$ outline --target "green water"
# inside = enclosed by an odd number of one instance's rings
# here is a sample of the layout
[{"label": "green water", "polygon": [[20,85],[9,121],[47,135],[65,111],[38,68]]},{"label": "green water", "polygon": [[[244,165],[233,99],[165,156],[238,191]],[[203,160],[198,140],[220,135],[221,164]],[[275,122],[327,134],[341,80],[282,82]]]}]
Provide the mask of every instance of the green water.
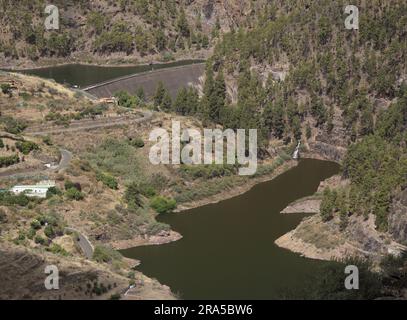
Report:
[{"label": "green water", "polygon": [[119,77],[148,71],[186,65],[204,62],[201,60],[183,60],[174,62],[161,64],[145,65],[126,67],[111,67],[87,65],[75,64],[64,65],[60,66],[26,70],[20,71],[23,73],[37,76],[49,79],[54,79],[56,82],[64,84],[77,85],[83,88],[87,86]]},{"label": "green water", "polygon": [[139,247],[121,251],[125,256],[142,260],[138,270],[168,286],[183,299],[275,299],[284,298],[285,293],[304,288],[310,275],[317,272],[317,268],[326,262],[303,258],[299,255],[278,247],[273,243],[277,238],[296,227],[306,215],[302,214],[283,215],[279,213],[283,208],[296,199],[313,194],[321,181],[339,172],[339,167],[336,163],[318,160],[302,159],[298,166],[279,176],[274,180],[257,185],[245,194],[214,204],[208,205],[180,213],[164,215],[159,220],[166,223],[184,236],[181,240],[164,245]]}]

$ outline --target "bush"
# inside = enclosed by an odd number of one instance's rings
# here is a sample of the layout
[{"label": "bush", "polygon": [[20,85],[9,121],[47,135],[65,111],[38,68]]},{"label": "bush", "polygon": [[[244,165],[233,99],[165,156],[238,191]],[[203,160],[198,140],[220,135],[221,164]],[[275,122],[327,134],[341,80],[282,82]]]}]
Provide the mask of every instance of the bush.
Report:
[{"label": "bush", "polygon": [[34,219],[31,223],[30,225],[32,229],[37,230],[41,229],[41,225],[40,221],[39,221],[36,219]]},{"label": "bush", "polygon": [[39,147],[36,143],[29,141],[25,141],[21,142],[18,142],[15,144],[18,150],[24,154],[24,155],[28,155],[31,151],[40,149],[39,148]]},{"label": "bush", "polygon": [[27,234],[27,238],[31,239],[35,239],[34,238],[36,234],[36,230],[34,228],[30,228]]},{"label": "bush", "polygon": [[49,146],[51,146],[53,144],[50,136],[44,136],[42,139],[43,143],[44,143]]},{"label": "bush", "polygon": [[55,233],[54,229],[51,225],[47,225],[44,229],[44,233],[46,237],[50,238],[54,238],[55,237]]},{"label": "bush", "polygon": [[66,191],[67,190],[73,188],[79,191],[82,191],[80,183],[75,183],[69,180],[67,180],[64,185]]},{"label": "bush", "polygon": [[5,126],[5,130],[10,133],[14,134],[18,134],[22,132],[22,131],[26,129],[27,125],[26,123],[20,120],[17,120],[11,117],[2,117],[2,119],[1,119]]},{"label": "bush", "polygon": [[43,245],[46,243],[46,240],[42,237],[38,235],[36,237],[35,235],[34,242],[38,244]]},{"label": "bush", "polygon": [[0,223],[5,222],[7,222],[7,216],[5,212],[3,211],[5,210],[0,209]]},{"label": "bush", "polygon": [[10,95],[12,91],[11,90],[11,85],[7,83],[2,83],[0,86],[1,90],[3,93],[4,94]]},{"label": "bush", "polygon": [[120,106],[121,106],[125,108],[133,108],[137,105],[138,99],[134,96],[130,95],[127,91],[119,91],[114,94],[114,98],[115,96],[118,100],[119,107]]},{"label": "bush", "polygon": [[71,200],[74,200],[79,201],[84,199],[84,194],[82,192],[75,188],[69,188],[65,193],[66,197]]},{"label": "bush", "polygon": [[117,190],[118,188],[118,184],[117,180],[113,177],[109,175],[99,172],[98,174],[97,172],[96,178],[99,182],[100,181],[107,186],[112,189]]},{"label": "bush", "polygon": [[112,294],[110,297],[110,300],[119,300],[121,299],[121,295],[118,293],[114,293],[116,294]]},{"label": "bush", "polygon": [[68,256],[69,254],[66,250],[59,245],[55,243],[50,244],[52,245],[46,249],[54,254],[56,254],[64,256]]},{"label": "bush", "polygon": [[0,168],[3,167],[7,167],[16,164],[20,162],[20,160],[17,154],[16,155],[1,157],[0,158]]},{"label": "bush", "polygon": [[62,194],[61,190],[56,187],[53,187],[49,188],[47,192],[46,197],[49,198],[55,195],[60,195]]},{"label": "bush", "polygon": [[140,187],[137,183],[133,182],[132,183],[128,185],[124,196],[125,201],[130,205],[128,206],[136,207],[140,207],[142,206],[141,193]]},{"label": "bush", "polygon": [[15,195],[9,192],[2,192],[4,193],[0,193],[0,204],[8,206],[13,206],[17,205],[22,206],[24,207],[28,205],[32,199],[29,198],[21,192],[19,195]]},{"label": "bush", "polygon": [[158,214],[168,213],[172,212],[176,207],[176,202],[175,200],[160,196],[157,196],[150,200],[150,205]]},{"label": "bush", "polygon": [[129,140],[129,144],[137,148],[141,148],[144,147],[145,144],[143,140],[139,137],[138,137],[134,139],[131,139]]},{"label": "bush", "polygon": [[107,247],[99,245],[98,244],[95,248],[93,255],[93,259],[99,263],[103,262],[107,263],[115,261],[121,261],[122,259],[122,255],[117,251],[112,248]]}]

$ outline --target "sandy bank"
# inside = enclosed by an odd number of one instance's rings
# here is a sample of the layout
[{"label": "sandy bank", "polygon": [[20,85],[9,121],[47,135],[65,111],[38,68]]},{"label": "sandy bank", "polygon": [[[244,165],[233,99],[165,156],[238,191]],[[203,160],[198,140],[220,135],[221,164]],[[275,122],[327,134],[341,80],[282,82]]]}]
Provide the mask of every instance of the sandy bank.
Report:
[{"label": "sandy bank", "polygon": [[237,186],[234,188],[203,199],[198,200],[186,203],[180,204],[175,212],[182,212],[191,209],[206,205],[220,202],[224,200],[232,198],[243,194],[248,191],[256,185],[263,182],[269,181],[275,178],[290,169],[296,166],[299,162],[292,160],[286,162],[282,165],[277,168],[270,174],[254,178],[247,180],[244,184]]},{"label": "sandy bank", "polygon": [[304,199],[301,199],[294,202],[290,204],[279,213],[285,214],[300,213],[311,213],[316,214],[320,213],[320,207],[321,199],[311,198],[312,199],[308,198]]}]

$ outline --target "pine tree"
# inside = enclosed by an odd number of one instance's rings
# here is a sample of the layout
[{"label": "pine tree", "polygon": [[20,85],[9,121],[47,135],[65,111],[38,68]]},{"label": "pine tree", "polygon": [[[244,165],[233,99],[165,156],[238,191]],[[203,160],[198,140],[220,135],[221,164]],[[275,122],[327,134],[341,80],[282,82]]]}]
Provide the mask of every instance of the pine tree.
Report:
[{"label": "pine tree", "polygon": [[272,113],[272,126],[274,134],[277,138],[281,139],[283,136],[285,130],[284,113],[283,106],[280,100],[273,106]]},{"label": "pine tree", "polygon": [[165,93],[161,103],[162,109],[167,112],[171,110],[172,106],[172,100],[171,96],[168,91],[169,90],[165,90]]},{"label": "pine tree", "polygon": [[322,220],[322,221],[326,222],[332,219],[333,217],[334,204],[335,202],[333,199],[332,193],[330,189],[326,188],[323,193],[323,198],[320,205],[320,212]]},{"label": "pine tree", "polygon": [[226,87],[223,74],[222,72],[219,72],[214,82],[213,88],[209,98],[209,119],[216,123],[220,123],[220,116],[222,112],[225,107],[226,91]]},{"label": "pine tree", "polygon": [[199,112],[198,112],[200,116],[204,121],[208,121],[209,119],[209,115],[210,101],[212,94],[214,90],[214,84],[213,71],[212,66],[208,64],[207,68],[206,69],[206,77],[204,86],[203,91],[203,96],[200,103]]},{"label": "pine tree", "polygon": [[184,8],[181,7],[181,8],[177,21],[177,29],[179,33],[182,37],[189,37],[190,33],[190,30],[188,22],[186,18],[186,16]]},{"label": "pine tree", "polygon": [[175,112],[182,115],[187,115],[188,113],[189,106],[188,105],[188,90],[184,87],[178,91],[176,98],[173,103],[173,108],[174,112]]},{"label": "pine tree", "polygon": [[162,81],[159,81],[157,86],[155,94],[153,99],[155,108],[156,107],[160,107],[162,104],[164,96],[165,96],[166,90]]}]

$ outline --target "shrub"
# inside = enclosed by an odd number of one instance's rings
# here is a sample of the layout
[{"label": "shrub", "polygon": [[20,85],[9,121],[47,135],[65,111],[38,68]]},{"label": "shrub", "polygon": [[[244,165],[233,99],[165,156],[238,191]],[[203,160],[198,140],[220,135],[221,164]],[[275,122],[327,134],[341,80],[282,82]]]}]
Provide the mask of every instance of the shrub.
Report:
[{"label": "shrub", "polygon": [[17,120],[11,117],[4,117],[3,116],[2,121],[5,125],[5,130],[10,133],[14,134],[18,134],[22,132],[22,131],[26,129],[27,125],[26,123],[20,120]]},{"label": "shrub", "polygon": [[84,199],[84,194],[82,192],[75,188],[69,188],[65,193],[68,199],[73,200],[79,201]]},{"label": "shrub", "polygon": [[68,256],[69,254],[66,250],[59,245],[55,243],[50,244],[52,245],[46,249],[54,254],[56,254],[64,256]]},{"label": "shrub", "polygon": [[127,108],[132,108],[136,106],[138,101],[138,99],[134,96],[130,95],[127,91],[119,91],[118,93],[117,91],[114,95],[118,100],[119,107],[120,106]]},{"label": "shrub", "polygon": [[44,136],[42,139],[43,143],[44,143],[49,146],[51,146],[53,144],[50,136]]},{"label": "shrub", "polygon": [[18,142],[15,144],[18,150],[24,154],[24,155],[28,155],[31,151],[40,149],[39,148],[39,147],[36,143],[29,141],[25,141],[21,142]]},{"label": "shrub", "polygon": [[64,185],[66,191],[67,190],[73,188],[79,191],[82,191],[80,183],[75,183],[69,180],[67,180]]},{"label": "shrub", "polygon": [[172,212],[176,207],[176,202],[175,200],[160,196],[157,196],[150,200],[150,205],[158,214],[168,213]]},{"label": "shrub", "polygon": [[119,300],[121,299],[121,295],[118,293],[114,293],[116,294],[112,294],[110,297],[110,300]]},{"label": "shrub", "polygon": [[0,223],[5,222],[7,222],[7,216],[5,212],[3,211],[5,210],[0,209]]},{"label": "shrub", "polygon": [[143,140],[139,137],[137,137],[137,138],[129,140],[129,144],[137,148],[141,148],[144,147],[145,144]]},{"label": "shrub", "polygon": [[21,192],[19,195],[15,195],[9,192],[2,192],[4,193],[0,193],[0,204],[8,206],[13,206],[17,205],[22,206],[24,207],[28,205],[32,199],[29,198]]},{"label": "shrub", "polygon": [[122,255],[117,251],[111,248],[99,245],[97,245],[94,250],[93,257],[94,260],[98,262],[103,262],[107,263],[115,261],[119,260],[118,261],[122,260]]},{"label": "shrub", "polygon": [[12,91],[11,90],[11,85],[7,83],[2,83],[0,86],[1,90],[3,93],[4,94],[10,95]]},{"label": "shrub", "polygon": [[96,176],[96,179],[104,184],[110,188],[116,190],[118,189],[118,184],[117,180],[113,177],[109,175],[105,174],[101,172],[98,172]]},{"label": "shrub", "polygon": [[42,237],[38,235],[36,237],[35,235],[34,242],[38,244],[43,245],[46,243],[46,240]]},{"label": "shrub", "polygon": [[61,190],[56,187],[53,187],[49,188],[47,192],[46,197],[49,198],[55,195],[60,195],[62,194]]},{"label": "shrub", "polygon": [[55,237],[55,233],[54,229],[51,225],[47,225],[44,230],[44,233],[46,237],[51,238]]},{"label": "shrub", "polygon": [[39,230],[41,228],[41,224],[40,221],[39,221],[36,219],[34,219],[31,223],[30,225],[32,229],[37,230]]},{"label": "shrub", "polygon": [[20,162],[20,160],[17,154],[16,155],[1,157],[0,158],[0,168],[3,167],[7,167],[16,164]]},{"label": "shrub", "polygon": [[141,207],[142,205],[141,194],[140,187],[137,183],[133,182],[132,183],[128,185],[124,196],[125,201],[129,204],[129,206],[137,207]]}]

